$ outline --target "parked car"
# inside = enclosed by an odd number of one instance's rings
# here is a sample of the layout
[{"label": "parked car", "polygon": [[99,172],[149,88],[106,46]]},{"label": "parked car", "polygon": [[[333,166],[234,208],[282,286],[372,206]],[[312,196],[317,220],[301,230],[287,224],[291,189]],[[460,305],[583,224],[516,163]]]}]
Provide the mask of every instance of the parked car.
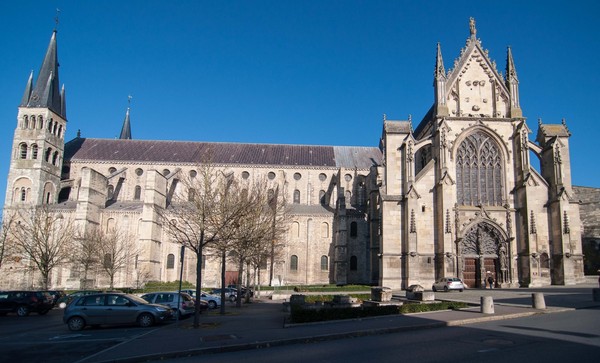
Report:
[{"label": "parked car", "polygon": [[[178,292],[154,292],[142,295],[141,298],[151,303],[165,305],[172,309],[174,313],[179,315],[179,317],[182,317],[193,314],[195,311],[195,303],[193,298],[188,294],[183,292],[179,293],[180,297],[178,298]],[[178,305],[178,301],[179,299],[179,308]]]},{"label": "parked car", "polygon": [[435,292],[439,290],[446,291],[446,292],[452,290],[457,290],[461,292],[465,289],[465,285],[463,283],[459,278],[453,277],[447,277],[445,278],[441,278],[436,281],[432,286],[432,290]]},{"label": "parked car", "polygon": [[33,312],[43,315],[50,311],[54,305],[52,296],[47,291],[4,291],[0,293],[0,315],[5,315],[8,313],[15,313],[19,316],[23,317],[28,315]]},{"label": "parked car", "polygon": [[[241,295],[244,296],[246,295],[246,291],[248,291],[251,298],[252,297],[254,296],[254,292],[252,288],[247,288],[246,286],[242,286],[240,287],[241,293]],[[235,289],[237,292],[237,285],[229,285],[226,287]]]},{"label": "parked car", "polygon": [[70,330],[75,331],[81,330],[88,325],[93,326],[127,324],[137,324],[142,327],[148,327],[160,322],[168,321],[172,318],[172,310],[165,306],[156,304],[149,303],[145,300],[133,295],[121,293],[99,293],[97,294],[85,295],[76,297],[64,310],[63,321],[67,325]]},{"label": "parked car", "polygon": [[[210,309],[214,309],[220,306],[221,304],[221,300],[220,296],[213,295],[203,291],[201,293],[201,303],[205,302],[208,304],[208,308]],[[195,301],[197,303],[196,293],[196,289],[186,289],[180,291],[189,294]]]},{"label": "parked car", "polygon": [[48,290],[47,292],[52,296],[53,300],[53,305],[56,305],[61,298],[66,295],[63,291],[57,290]]},{"label": "parked car", "polygon": [[65,309],[75,298],[87,295],[102,293],[117,292],[122,292],[120,291],[112,291],[92,290],[80,290],[61,297],[57,302],[59,307]]},{"label": "parked car", "polygon": [[[235,288],[231,288],[227,287],[229,288],[225,288],[225,298],[232,302],[236,301],[237,295],[237,291]],[[223,289],[215,289],[211,290],[211,295],[221,296],[221,292]]]}]

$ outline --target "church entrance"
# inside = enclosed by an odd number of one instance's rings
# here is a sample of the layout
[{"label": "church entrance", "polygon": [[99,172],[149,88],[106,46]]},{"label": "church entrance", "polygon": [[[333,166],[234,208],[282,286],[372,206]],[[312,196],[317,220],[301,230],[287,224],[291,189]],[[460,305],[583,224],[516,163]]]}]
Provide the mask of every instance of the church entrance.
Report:
[{"label": "church entrance", "polygon": [[[463,259],[463,264],[461,273],[463,281],[469,288],[483,288],[488,277],[492,277],[494,281],[500,283],[504,282],[504,274],[500,270],[502,264],[499,259],[506,258],[506,251],[500,231],[490,224],[485,222],[481,222],[471,227],[466,233],[460,244],[460,253]],[[497,280],[500,277],[502,281]]]}]

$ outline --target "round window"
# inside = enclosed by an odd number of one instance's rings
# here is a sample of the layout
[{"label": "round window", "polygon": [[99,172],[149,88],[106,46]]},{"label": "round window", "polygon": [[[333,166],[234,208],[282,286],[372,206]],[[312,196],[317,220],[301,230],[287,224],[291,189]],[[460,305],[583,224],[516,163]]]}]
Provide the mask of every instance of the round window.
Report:
[{"label": "round window", "polygon": [[250,174],[248,173],[250,172],[244,171],[243,171],[241,175],[243,179],[248,179]]},{"label": "round window", "polygon": [[190,170],[189,172],[189,176],[193,178],[196,177],[197,173],[197,171],[195,170]]},{"label": "round window", "polygon": [[302,177],[300,173],[295,173],[294,175],[294,179],[296,180],[300,180]]},{"label": "round window", "polygon": [[141,168],[137,168],[135,171],[135,174],[138,176],[142,176],[143,174],[143,170]]},{"label": "round window", "polygon": [[349,174],[345,174],[344,178],[346,179],[344,180],[348,182],[352,180],[352,176]]},{"label": "round window", "polygon": [[321,181],[325,181],[327,179],[327,175],[323,173],[319,174],[319,180]]},{"label": "round window", "polygon": [[269,172],[268,175],[268,179],[271,180],[275,179],[276,175],[274,172]]}]

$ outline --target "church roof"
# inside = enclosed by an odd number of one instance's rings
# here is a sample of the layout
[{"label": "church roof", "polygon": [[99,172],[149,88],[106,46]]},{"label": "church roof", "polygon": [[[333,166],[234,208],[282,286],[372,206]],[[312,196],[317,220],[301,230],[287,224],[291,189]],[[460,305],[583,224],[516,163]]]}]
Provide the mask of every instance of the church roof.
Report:
[{"label": "church roof", "polygon": [[551,137],[556,136],[563,137],[567,137],[571,136],[566,126],[562,124],[541,124],[543,125],[539,125],[539,132],[540,132],[546,137]]},{"label": "church roof", "polygon": [[343,146],[292,145],[272,144],[214,143],[208,142],[108,139],[76,138],[65,144],[65,160],[76,161],[103,161],[149,163],[200,163],[208,159],[217,164],[304,166],[367,169],[374,165],[380,165],[382,157],[380,150],[375,147]]}]

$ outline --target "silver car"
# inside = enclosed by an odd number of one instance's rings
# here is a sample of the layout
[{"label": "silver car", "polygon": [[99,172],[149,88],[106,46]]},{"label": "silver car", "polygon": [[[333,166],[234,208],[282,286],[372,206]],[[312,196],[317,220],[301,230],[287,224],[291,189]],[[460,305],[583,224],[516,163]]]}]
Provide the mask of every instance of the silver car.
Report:
[{"label": "silver car", "polygon": [[465,289],[463,282],[459,278],[453,277],[447,277],[445,278],[440,278],[432,285],[432,289],[434,292],[439,291],[443,291],[447,292],[451,290],[457,290],[461,292]]},{"label": "silver car", "polygon": [[102,293],[77,297],[65,308],[63,316],[63,322],[67,324],[69,329],[73,331],[81,330],[88,325],[92,326],[126,324],[134,324],[136,323],[142,327],[148,327],[160,322],[166,321],[172,319],[172,311],[167,307],[155,304],[151,304],[144,300],[136,296],[122,293]]},{"label": "silver car", "polygon": [[188,294],[183,292],[179,293],[179,299],[178,296],[178,292],[153,292],[141,296],[141,298],[151,303],[164,305],[169,307],[173,310],[174,314],[179,314],[179,317],[183,317],[189,315],[194,314],[195,310],[195,303],[193,298]]}]

